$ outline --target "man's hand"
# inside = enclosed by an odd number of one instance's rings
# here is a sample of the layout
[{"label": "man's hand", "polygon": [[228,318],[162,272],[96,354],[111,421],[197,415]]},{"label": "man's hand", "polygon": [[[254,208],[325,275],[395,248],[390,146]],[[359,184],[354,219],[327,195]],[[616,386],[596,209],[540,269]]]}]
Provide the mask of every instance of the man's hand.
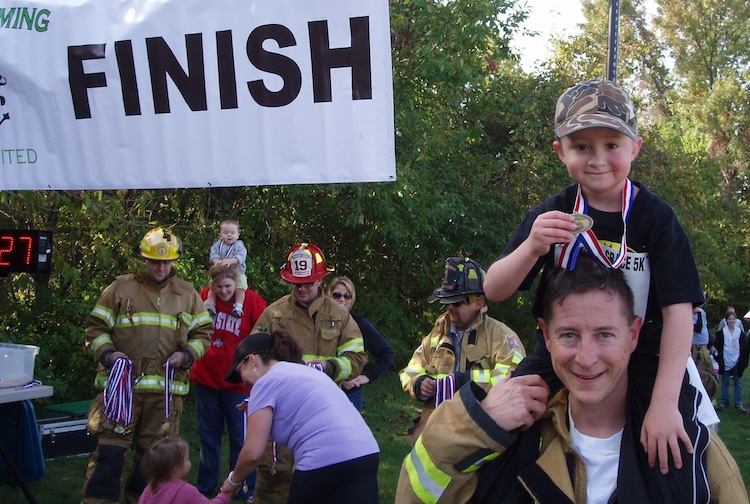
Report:
[{"label": "man's hand", "polygon": [[682,460],[678,442],[683,442],[689,454],[693,452],[693,446],[684,428],[682,416],[677,408],[663,405],[652,401],[645,416],[641,431],[641,442],[648,455],[648,462],[651,467],[655,467],[657,456],[661,473],[666,474],[669,469],[669,452],[671,452],[675,468],[680,469],[682,465]]},{"label": "man's hand", "polygon": [[172,368],[182,368],[185,362],[185,352],[178,350],[169,357],[167,361]]},{"label": "man's hand", "polygon": [[369,383],[369,378],[364,375],[360,375],[355,378],[351,380],[342,383],[342,387],[346,390],[351,390],[355,388],[358,388],[365,384]]},{"label": "man's hand", "polygon": [[575,220],[571,214],[555,210],[540,214],[535,220],[532,227],[526,242],[532,253],[535,257],[539,257],[548,253],[551,245],[559,243],[567,243],[571,241],[573,237],[572,233],[576,228]]},{"label": "man's hand", "polygon": [[549,387],[539,375],[528,375],[509,378],[500,382],[490,389],[489,393],[480,403],[485,412],[502,428],[509,432],[519,428],[524,429],[530,427],[536,420],[540,419],[546,410],[547,400],[550,393]]},{"label": "man's hand", "polygon": [[427,377],[423,380],[422,380],[419,386],[419,394],[420,396],[428,399],[435,396],[437,391],[436,383],[435,378]]}]

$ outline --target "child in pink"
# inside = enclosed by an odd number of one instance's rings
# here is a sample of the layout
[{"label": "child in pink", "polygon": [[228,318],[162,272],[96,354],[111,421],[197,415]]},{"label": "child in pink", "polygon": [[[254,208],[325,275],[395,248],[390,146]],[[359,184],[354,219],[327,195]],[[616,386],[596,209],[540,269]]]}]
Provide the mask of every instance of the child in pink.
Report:
[{"label": "child in pink", "polygon": [[184,481],[191,468],[187,442],[176,436],[169,436],[155,442],[144,455],[142,461],[143,470],[149,479],[149,483],[144,490],[137,504],[229,504],[233,494],[239,489],[236,484],[233,492],[229,493],[225,492],[220,493],[213,499],[209,499],[200,493],[196,487]]}]

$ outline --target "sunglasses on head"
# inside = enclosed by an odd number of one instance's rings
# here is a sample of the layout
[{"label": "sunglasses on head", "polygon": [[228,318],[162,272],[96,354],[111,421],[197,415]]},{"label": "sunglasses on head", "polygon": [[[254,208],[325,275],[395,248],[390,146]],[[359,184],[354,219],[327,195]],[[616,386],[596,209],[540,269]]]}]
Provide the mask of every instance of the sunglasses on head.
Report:
[{"label": "sunglasses on head", "polygon": [[348,292],[343,293],[339,292],[334,292],[330,295],[335,299],[341,299],[342,297],[345,299],[351,299],[352,295]]}]

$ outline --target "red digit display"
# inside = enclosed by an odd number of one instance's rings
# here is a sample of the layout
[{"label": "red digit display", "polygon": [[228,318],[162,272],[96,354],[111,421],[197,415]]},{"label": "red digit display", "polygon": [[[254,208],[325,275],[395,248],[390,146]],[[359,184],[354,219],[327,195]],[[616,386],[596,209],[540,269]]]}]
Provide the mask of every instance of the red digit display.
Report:
[{"label": "red digit display", "polygon": [[4,235],[0,235],[0,266],[7,267],[11,265],[11,261],[10,257],[13,252],[15,241],[15,237],[3,234]]},{"label": "red digit display", "polygon": [[22,272],[34,273],[50,271],[52,258],[52,233],[48,231],[28,230],[0,230],[0,277],[9,273]]}]

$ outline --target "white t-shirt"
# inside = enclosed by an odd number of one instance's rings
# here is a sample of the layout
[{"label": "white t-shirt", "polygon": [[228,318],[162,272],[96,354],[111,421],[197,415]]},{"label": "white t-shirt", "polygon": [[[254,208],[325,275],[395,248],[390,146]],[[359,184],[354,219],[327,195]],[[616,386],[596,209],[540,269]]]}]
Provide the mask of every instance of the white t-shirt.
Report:
[{"label": "white t-shirt", "polygon": [[739,346],[740,338],[742,333],[740,328],[735,323],[734,331],[730,331],[729,326],[723,327],[724,343],[723,355],[724,363],[724,368],[725,372],[734,368],[738,361],[740,356],[740,344]]},{"label": "white t-shirt", "polygon": [[568,408],[571,443],[572,447],[581,457],[585,464],[587,485],[586,492],[586,504],[606,504],[616,489],[621,441],[623,433],[622,429],[611,437],[605,439],[592,437],[581,433],[576,429]]}]

